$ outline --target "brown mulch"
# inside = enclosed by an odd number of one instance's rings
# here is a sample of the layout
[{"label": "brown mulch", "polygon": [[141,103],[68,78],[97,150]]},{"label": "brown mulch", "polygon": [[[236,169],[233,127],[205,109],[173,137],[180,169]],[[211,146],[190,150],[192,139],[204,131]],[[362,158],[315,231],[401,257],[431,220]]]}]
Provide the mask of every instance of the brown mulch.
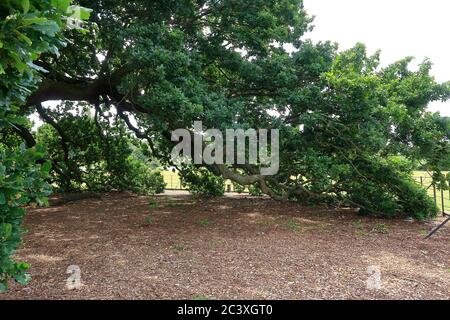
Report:
[{"label": "brown mulch", "polygon": [[[359,217],[352,210],[302,207],[294,203],[281,203],[265,198],[258,198],[235,195],[212,199],[195,198],[185,193],[173,192],[151,198],[159,202],[156,209],[149,210],[149,197],[121,193],[104,195],[99,199],[88,199],[42,208],[29,209],[24,226],[30,230],[24,237],[24,244],[17,253],[17,258],[31,263],[30,273],[33,279],[27,286],[11,283],[9,293],[0,294],[0,299],[187,299],[195,298],[232,299],[450,299],[450,227],[445,227],[430,239],[423,241],[424,235],[438,222],[412,222]],[[66,289],[67,267],[76,264],[81,270],[81,288],[73,290]],[[377,266],[381,272],[381,289],[367,289],[368,266]]]}]

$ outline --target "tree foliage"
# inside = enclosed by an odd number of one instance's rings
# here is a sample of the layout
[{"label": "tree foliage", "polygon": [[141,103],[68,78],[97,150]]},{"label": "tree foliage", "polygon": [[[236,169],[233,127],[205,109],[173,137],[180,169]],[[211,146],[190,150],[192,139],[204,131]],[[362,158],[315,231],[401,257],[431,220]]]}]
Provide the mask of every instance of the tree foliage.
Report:
[{"label": "tree foliage", "polygon": [[28,264],[21,262],[17,263],[10,259],[21,242],[20,237],[22,232],[21,225],[25,211],[23,207],[25,205],[32,204],[43,205],[47,203],[46,196],[50,195],[50,185],[44,180],[48,175],[50,164],[48,161],[41,165],[35,165],[36,160],[42,159],[44,155],[43,149],[37,148],[32,148],[28,149],[22,144],[18,150],[11,150],[0,148],[0,262],[0,291],[4,291],[7,287],[7,278],[11,277],[19,283],[24,284],[29,280],[29,276],[24,272],[28,268]]},{"label": "tree foliage", "polygon": [[225,191],[225,181],[222,176],[214,174],[207,169],[203,167],[197,168],[190,166],[184,166],[180,172],[182,184],[187,187],[190,192],[194,194],[200,195],[213,196],[222,196]]},{"label": "tree foliage", "polygon": [[100,111],[91,116],[88,109],[84,108],[78,114],[72,115],[69,111],[72,105],[59,105],[55,111],[50,111],[45,115],[53,125],[46,123],[37,129],[36,142],[44,146],[54,163],[52,171],[51,181],[57,191],[64,192],[90,191],[97,192],[120,191],[131,191],[143,194],[161,193],[165,186],[161,173],[151,168],[152,163],[148,161],[142,151],[143,144],[131,135],[125,128],[123,123],[117,121]]},{"label": "tree foliage", "polygon": [[[420,218],[434,215],[435,209],[425,194],[410,178],[410,168],[422,162],[435,173],[435,179],[443,182],[442,168],[449,157],[449,122],[439,115],[425,111],[429,102],[449,99],[449,83],[437,84],[430,74],[431,63],[425,60],[415,72],[408,68],[412,58],[406,58],[384,68],[379,67],[379,54],[368,55],[363,44],[342,52],[331,42],[312,43],[304,35],[313,26],[300,0],[274,1],[167,1],[85,1],[79,3],[94,10],[87,34],[66,32],[73,42],[62,51],[61,56],[48,55],[39,60],[51,71],[26,103],[31,107],[50,99],[73,101],[74,107],[81,102],[93,109],[98,108],[115,115],[137,138],[144,140],[150,156],[170,165],[169,153],[174,144],[170,140],[170,131],[179,128],[192,128],[194,120],[201,120],[206,128],[276,128],[280,130],[280,172],[274,176],[260,176],[255,165],[216,165],[203,167],[214,176],[220,176],[282,200],[294,199],[306,203],[323,203],[361,207],[361,212],[391,216],[401,212]],[[187,175],[200,183],[197,167]]]},{"label": "tree foliage", "polygon": [[[8,278],[11,277],[19,283],[26,283],[30,277],[25,274],[28,264],[14,262],[11,258],[20,243],[21,228],[24,212],[23,206],[33,203],[41,205],[46,203],[46,198],[50,193],[50,188],[46,180],[51,164],[43,159],[45,154],[40,146],[31,146],[33,138],[27,130],[29,123],[20,107],[24,105],[31,92],[36,89],[41,73],[48,72],[34,62],[45,53],[58,55],[58,46],[63,45],[64,39],[60,33],[61,29],[66,26],[69,18],[74,22],[80,22],[80,12],[88,12],[77,6],[70,6],[70,1],[10,0],[0,3],[0,126],[2,140],[0,142],[0,291],[6,290]],[[9,131],[14,131],[26,138],[28,148],[10,135]]]},{"label": "tree foliage", "polygon": [[[134,161],[130,161],[130,133],[142,142],[132,142],[140,151],[140,155],[171,165],[169,154],[173,146],[170,136],[171,130],[182,128],[192,129],[194,120],[201,120],[206,128],[263,128],[280,130],[280,171],[274,176],[260,176],[258,165],[215,165],[187,167],[183,169],[184,180],[195,190],[219,192],[218,183],[225,179],[280,200],[295,200],[309,204],[321,203],[359,207],[361,213],[393,216],[402,213],[419,218],[432,217],[436,211],[426,192],[411,179],[411,170],[419,164],[433,172],[435,181],[448,188],[442,170],[448,165],[450,124],[449,120],[426,110],[430,101],[447,100],[450,95],[450,83],[438,84],[430,74],[431,63],[425,59],[414,72],[409,68],[412,58],[406,58],[383,68],[379,65],[379,54],[369,55],[363,43],[345,51],[339,51],[337,45],[329,42],[312,43],[305,34],[312,28],[312,19],[304,9],[302,0],[233,0],[103,1],[79,0],[79,5],[94,9],[89,22],[83,25],[84,32],[67,29],[62,36],[57,32],[65,20],[60,17],[68,14],[86,18],[88,11],[71,9],[62,1],[8,1],[8,14],[2,14],[0,43],[1,71],[8,76],[1,79],[2,124],[18,113],[26,115],[36,111],[47,125],[34,135],[25,122],[15,128],[15,137],[3,130],[1,134],[11,142],[19,136],[31,147],[38,140],[46,144],[52,164],[52,178],[60,187],[70,189],[92,184],[92,188],[117,187],[129,183]],[[45,107],[41,103],[51,100],[62,100],[63,112]],[[70,39],[66,47],[56,50],[64,39]],[[92,116],[75,112],[84,107]],[[28,14],[37,14],[29,25]],[[62,5],[64,10],[55,9],[54,4]],[[139,157],[139,167],[146,163]],[[150,180],[142,178],[141,186]],[[37,73],[42,81],[36,82]]]}]

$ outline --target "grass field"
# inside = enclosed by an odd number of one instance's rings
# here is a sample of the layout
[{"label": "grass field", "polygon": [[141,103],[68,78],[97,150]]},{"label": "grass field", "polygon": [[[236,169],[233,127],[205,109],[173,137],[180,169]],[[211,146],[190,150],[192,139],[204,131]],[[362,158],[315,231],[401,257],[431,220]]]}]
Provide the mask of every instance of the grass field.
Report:
[{"label": "grass field", "polygon": [[163,172],[162,170],[163,177],[166,184],[166,189],[184,189],[181,184],[181,181],[179,175],[175,172],[170,171],[168,170],[164,170]]},{"label": "grass field", "polygon": [[[432,179],[428,172],[424,171],[415,171],[413,176],[415,180],[422,184],[426,189],[427,187],[427,191],[430,196],[430,197],[434,198],[434,195],[433,186],[431,185]],[[445,212],[449,213],[450,211],[450,191],[448,190],[444,190],[441,194],[441,190],[436,190],[436,203],[439,209],[442,211],[442,201],[443,199]]]},{"label": "grass field", "polygon": [[[181,184],[181,180],[177,172],[173,172],[169,170],[162,171],[162,172],[164,179],[165,184],[166,182],[166,189],[185,190],[186,188]],[[225,183],[225,191],[230,192],[234,191],[233,185],[232,185],[231,181],[227,180]]]},{"label": "grass field", "polygon": [[[162,172],[167,189],[186,189],[181,185],[181,181],[178,173],[166,170]],[[431,176],[425,171],[415,171],[413,176],[415,180],[419,183],[422,181],[423,186],[426,188],[430,197],[434,198],[433,186],[430,186],[431,182]],[[443,191],[444,207],[446,212],[450,212],[450,194],[448,190]],[[436,203],[440,211],[442,211],[442,198],[440,190],[436,190]],[[225,190],[228,191],[235,191],[231,182],[227,180]]]}]

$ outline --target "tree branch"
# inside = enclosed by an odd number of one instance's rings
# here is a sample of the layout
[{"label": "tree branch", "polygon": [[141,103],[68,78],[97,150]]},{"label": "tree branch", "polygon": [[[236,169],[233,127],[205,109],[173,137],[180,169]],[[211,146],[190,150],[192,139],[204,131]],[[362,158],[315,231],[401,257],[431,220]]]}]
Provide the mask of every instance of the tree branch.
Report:
[{"label": "tree branch", "polygon": [[40,84],[38,88],[27,100],[26,105],[29,106],[33,106],[46,101],[51,100],[85,101],[93,104],[98,103],[99,98],[102,94],[111,95],[115,92],[122,79],[131,69],[126,66],[120,68],[107,77],[96,79],[86,79],[83,81],[78,81],[75,83],[70,79],[60,76],[58,80],[44,79]]},{"label": "tree branch", "polygon": [[33,136],[29,130],[25,127],[21,125],[17,124],[14,124],[13,127],[14,131],[24,140],[27,147],[27,148],[31,148],[35,146],[36,144],[36,142]]}]

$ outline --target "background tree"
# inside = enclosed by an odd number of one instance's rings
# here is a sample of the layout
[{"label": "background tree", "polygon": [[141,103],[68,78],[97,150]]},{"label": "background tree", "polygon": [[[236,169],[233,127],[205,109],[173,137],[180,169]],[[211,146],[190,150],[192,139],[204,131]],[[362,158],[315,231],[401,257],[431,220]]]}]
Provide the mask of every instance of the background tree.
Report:
[{"label": "background tree", "polygon": [[127,131],[122,121],[117,121],[116,117],[106,115],[98,108],[93,116],[85,105],[77,114],[70,113],[76,110],[71,103],[60,105],[54,110],[48,111],[44,116],[52,124],[46,123],[37,129],[36,142],[43,145],[54,165],[51,171],[51,182],[57,192],[67,192],[90,191],[97,192],[120,191],[131,191],[143,194],[151,194],[163,192],[165,185],[163,178],[159,171],[152,169],[155,165],[142,152],[144,145]]}]

